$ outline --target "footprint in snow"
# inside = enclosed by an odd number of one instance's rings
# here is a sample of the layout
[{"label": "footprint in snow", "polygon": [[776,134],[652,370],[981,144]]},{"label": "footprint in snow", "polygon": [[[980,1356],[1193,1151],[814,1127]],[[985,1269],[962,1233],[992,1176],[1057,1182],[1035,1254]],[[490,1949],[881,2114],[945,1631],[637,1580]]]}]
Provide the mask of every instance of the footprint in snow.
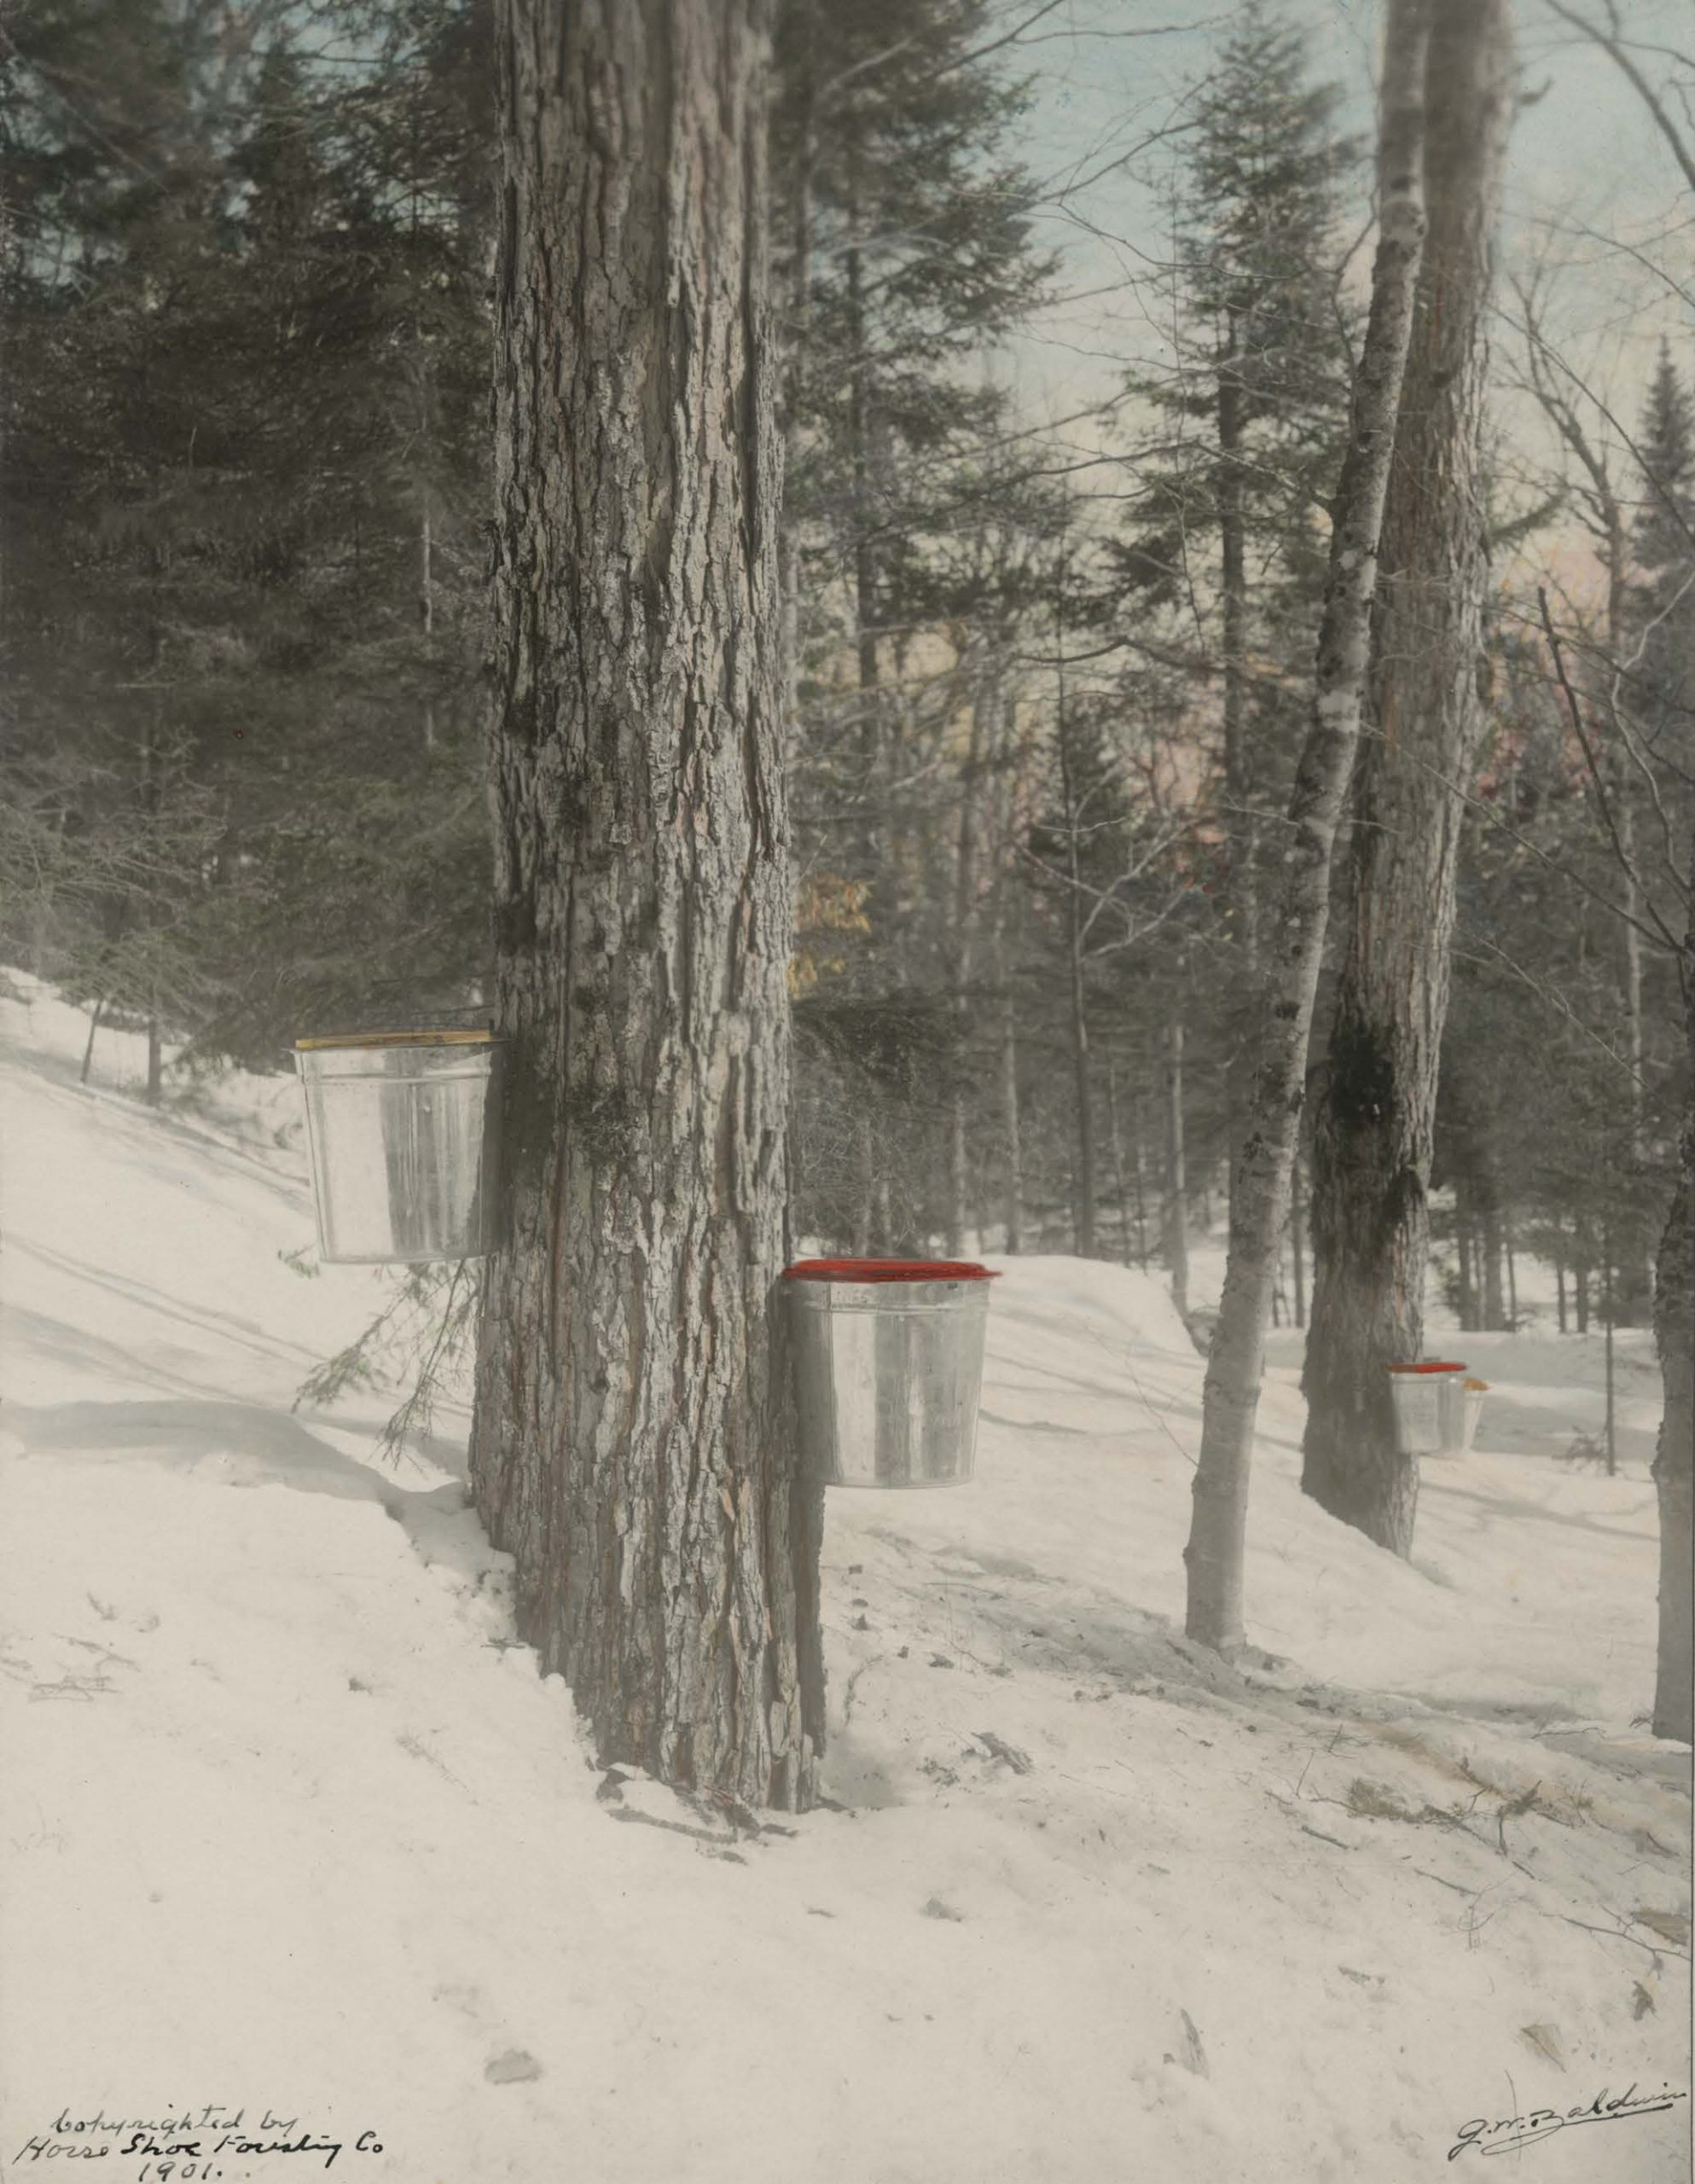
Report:
[{"label": "footprint in snow", "polygon": [[524,2050],[508,2049],[494,2057],[486,2064],[484,2073],[485,2080],[496,2085],[537,2080],[543,2075],[543,2067],[536,2059]]}]

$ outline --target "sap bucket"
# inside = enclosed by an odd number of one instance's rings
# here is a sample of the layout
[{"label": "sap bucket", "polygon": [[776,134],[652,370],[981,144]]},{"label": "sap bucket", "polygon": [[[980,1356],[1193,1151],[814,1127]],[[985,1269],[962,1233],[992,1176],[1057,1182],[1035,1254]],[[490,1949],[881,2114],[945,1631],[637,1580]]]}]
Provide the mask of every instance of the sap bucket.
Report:
[{"label": "sap bucket", "polygon": [[1463,1387],[1466,1365],[1441,1360],[1392,1364],[1389,1367],[1397,1449],[1402,1453],[1437,1455],[1457,1452],[1458,1435],[1463,1426]]},{"label": "sap bucket", "polygon": [[1460,1454],[1470,1451],[1473,1448],[1489,1384],[1477,1378],[1466,1378],[1459,1390],[1448,1394],[1450,1414],[1447,1421],[1451,1433],[1456,1436],[1451,1445],[1451,1453]]},{"label": "sap bucket", "polygon": [[487,1029],[388,1031],[301,1038],[293,1054],[304,1089],[322,1258],[331,1263],[415,1263],[482,1256],[496,1243],[500,1043]]},{"label": "sap bucket", "polygon": [[991,1271],[974,1263],[821,1258],[798,1262],[785,1270],[803,1458],[812,1475],[837,1486],[907,1488],[956,1485],[972,1478]]}]

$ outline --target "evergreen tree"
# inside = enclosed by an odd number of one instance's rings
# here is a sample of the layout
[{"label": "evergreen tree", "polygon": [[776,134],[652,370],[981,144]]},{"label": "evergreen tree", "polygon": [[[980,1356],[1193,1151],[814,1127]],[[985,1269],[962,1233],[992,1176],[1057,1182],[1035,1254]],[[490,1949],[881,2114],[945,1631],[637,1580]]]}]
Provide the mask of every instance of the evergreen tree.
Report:
[{"label": "evergreen tree", "polygon": [[1645,736],[1689,773],[1688,755],[1695,750],[1695,400],[1675,367],[1669,343],[1663,343],[1638,439],[1641,496],[1631,543],[1639,577],[1630,590],[1627,624],[1640,648],[1628,698]]},{"label": "evergreen tree", "polygon": [[938,1191],[960,1078],[956,906],[961,845],[986,822],[981,793],[1000,758],[971,759],[973,713],[981,745],[986,663],[1003,656],[1013,605],[999,541],[1020,527],[1006,469],[984,456],[1006,404],[982,373],[982,351],[1036,300],[1049,270],[1030,238],[1032,183],[1007,154],[1021,93],[978,49],[995,44],[987,0],[867,0],[849,9],[787,0],[778,13],[773,234],[787,330],[785,526],[797,711],[792,741],[802,921],[816,913],[830,942],[808,956],[808,986],[797,1000],[797,1123],[804,1222],[828,1219],[834,1232],[881,1248],[948,1225]]},{"label": "evergreen tree", "polygon": [[1334,478],[1348,410],[1349,316],[1341,294],[1340,204],[1358,149],[1336,130],[1337,89],[1311,82],[1306,39],[1268,0],[1251,0],[1198,93],[1175,202],[1171,367],[1162,375],[1135,374],[1129,383],[1158,419],[1133,452],[1137,483],[1129,532],[1115,554],[1122,585],[1141,609],[1169,609],[1192,642],[1197,617],[1220,683],[1220,829],[1231,847],[1227,903],[1235,938],[1251,967],[1258,947],[1258,814],[1277,808],[1286,791],[1325,570],[1317,511]]},{"label": "evergreen tree", "polygon": [[[256,3],[219,27],[206,11],[139,4],[113,25],[86,0],[47,0],[10,45],[3,182],[20,213],[9,259],[4,637],[12,666],[11,838],[26,814],[34,850],[112,824],[119,780],[154,844],[181,842],[168,918],[144,903],[133,857],[121,905],[107,892],[97,918],[68,858],[33,855],[28,946],[77,992],[149,1008],[162,980],[175,1032],[259,1061],[311,1018],[358,1009],[386,982],[460,995],[481,964],[486,863],[477,699],[484,411],[483,218],[467,146],[479,125],[456,0],[424,0],[374,28],[351,6],[328,12],[365,56],[354,69],[322,69],[276,11]],[[149,932],[148,978],[119,974]],[[131,938],[118,958],[105,932],[116,918]],[[171,935],[180,977],[154,961]]]}]

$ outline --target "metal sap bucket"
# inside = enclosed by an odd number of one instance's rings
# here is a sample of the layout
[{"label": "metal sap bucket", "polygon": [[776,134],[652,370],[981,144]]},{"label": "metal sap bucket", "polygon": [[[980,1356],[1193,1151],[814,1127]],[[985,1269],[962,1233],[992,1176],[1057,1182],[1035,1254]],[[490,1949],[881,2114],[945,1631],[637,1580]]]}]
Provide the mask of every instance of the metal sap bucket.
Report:
[{"label": "metal sap bucket", "polygon": [[484,1256],[496,1243],[500,1043],[485,1030],[388,1032],[302,1038],[293,1056],[304,1089],[322,1258],[328,1263],[412,1263]]},{"label": "metal sap bucket", "polygon": [[1477,1440],[1477,1428],[1483,1414],[1483,1397],[1489,1394],[1484,1380],[1461,1380],[1456,1388],[1445,1382],[1442,1397],[1445,1403],[1444,1425],[1447,1432],[1441,1448],[1448,1457],[1463,1457]]},{"label": "metal sap bucket", "polygon": [[990,1271],[971,1263],[850,1260],[804,1260],[786,1269],[803,1460],[810,1473],[833,1485],[897,1488],[943,1486],[968,1482],[972,1473]]},{"label": "metal sap bucket", "polygon": [[1396,1448],[1404,1454],[1457,1454],[1463,1426],[1465,1365],[1442,1361],[1390,1364],[1390,1368]]}]

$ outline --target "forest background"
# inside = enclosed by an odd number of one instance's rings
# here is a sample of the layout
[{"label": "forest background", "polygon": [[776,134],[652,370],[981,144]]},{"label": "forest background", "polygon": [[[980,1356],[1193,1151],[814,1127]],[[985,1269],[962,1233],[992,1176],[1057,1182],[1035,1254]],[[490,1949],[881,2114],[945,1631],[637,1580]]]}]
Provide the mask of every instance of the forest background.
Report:
[{"label": "forest background", "polygon": [[[1201,9],[980,0],[785,0],[776,11],[772,224],[781,327],[795,839],[793,1237],[856,1252],[1062,1249],[1162,1267],[1187,1312],[1190,1240],[1220,1219],[1280,823],[1303,734],[1324,572],[1323,499],[1338,469],[1370,258],[1372,15],[1342,4]],[[485,1005],[491,964],[485,739],[493,131],[488,26],[478,1],[37,0],[0,30],[0,171],[7,350],[0,427],[0,950],[113,1023],[147,1027],[151,1099],[229,1060],[273,1067],[299,1033]],[[1437,1265],[1463,1327],[1512,1326],[1523,1253],[1554,1265],[1559,1325],[1644,1321],[1688,1089],[1678,958],[1686,918],[1695,619],[1689,195],[1628,73],[1552,1],[1527,0],[1490,344],[1486,728],[1473,778],[1449,783],[1462,832],[1452,995],[1437,1091]],[[1695,78],[1667,4],[1592,11],[1674,113]],[[1302,1321],[1310,1283],[1299,1169],[1276,1310]]]}]

